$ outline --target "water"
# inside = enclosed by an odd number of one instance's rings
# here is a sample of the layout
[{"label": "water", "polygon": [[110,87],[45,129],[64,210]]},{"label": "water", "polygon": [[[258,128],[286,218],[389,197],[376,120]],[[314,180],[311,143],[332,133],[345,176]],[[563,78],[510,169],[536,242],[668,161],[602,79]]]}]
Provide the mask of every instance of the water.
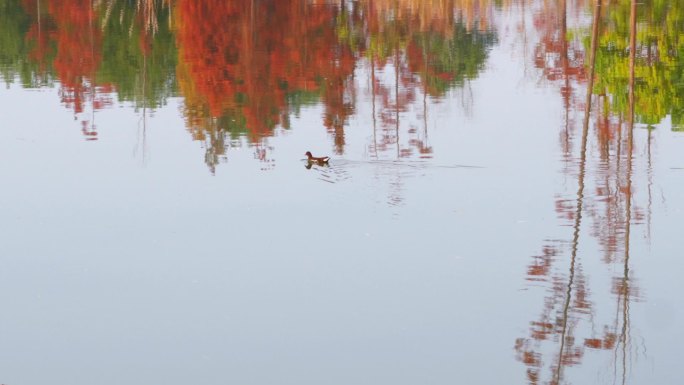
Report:
[{"label": "water", "polygon": [[[456,383],[676,384],[679,380],[677,348],[684,340],[678,327],[683,309],[675,294],[682,291],[679,231],[683,206],[680,60],[678,20],[683,3],[639,4],[632,132],[629,111],[629,2],[602,7],[592,98],[587,105],[593,2],[384,1],[335,3],[290,1],[216,2],[68,2],[0,0],[0,58],[2,122],[0,130],[0,262],[0,384],[309,383],[313,384]],[[331,156],[330,165],[307,165],[305,151]]]}]

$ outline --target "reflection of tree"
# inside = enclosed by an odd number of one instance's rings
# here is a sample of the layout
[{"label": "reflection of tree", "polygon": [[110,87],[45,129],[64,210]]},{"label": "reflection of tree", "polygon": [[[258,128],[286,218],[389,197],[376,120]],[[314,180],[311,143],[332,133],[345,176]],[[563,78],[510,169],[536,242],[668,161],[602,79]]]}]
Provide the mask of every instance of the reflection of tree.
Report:
[{"label": "reflection of tree", "polygon": [[[179,87],[185,97],[184,111],[187,124],[194,138],[206,142],[207,161],[212,168],[225,155],[226,147],[247,137],[247,143],[261,143],[278,126],[288,129],[290,114],[298,112],[303,106],[320,102],[324,108],[322,123],[333,140],[335,152],[342,153],[346,144],[345,125],[355,109],[356,97],[354,73],[359,59],[365,57],[371,66],[373,103],[379,102],[373,118],[379,118],[383,130],[377,148],[391,150],[397,157],[430,156],[432,149],[427,142],[427,118],[429,102],[440,99],[451,89],[462,86],[480,72],[495,38],[488,25],[493,6],[490,0],[371,1],[333,3],[302,0],[251,0],[247,2],[143,0],[130,1],[108,0],[93,2],[81,0],[0,0],[3,8],[0,38],[10,41],[0,54],[3,65],[3,77],[12,82],[18,75],[25,85],[44,85],[54,79],[59,81],[61,99],[80,119],[87,137],[95,138],[94,112],[112,103],[111,98],[115,90],[120,101],[132,101],[137,109],[158,108]],[[419,109],[423,111],[423,127],[401,125],[403,114]],[[376,71],[394,72],[394,79],[375,77]]]},{"label": "reflection of tree", "polygon": [[[431,158],[433,149],[428,140],[428,124],[429,106],[439,101],[451,90],[465,85],[467,81],[476,78],[482,70],[490,49],[496,42],[496,35],[488,26],[488,14],[493,8],[492,1],[475,1],[431,0],[423,1],[401,0],[369,0],[353,3],[350,10],[338,14],[337,35],[340,41],[353,49],[362,57],[368,80],[368,89],[360,90],[369,96],[372,124],[372,140],[369,151],[377,159],[391,160]],[[388,200],[389,205],[401,205],[405,174],[395,170],[389,175],[379,170],[378,179],[388,180],[390,189]]]},{"label": "reflection of tree", "polygon": [[[550,286],[540,318],[532,322],[529,337],[519,338],[515,346],[519,358],[527,367],[528,382],[532,384],[545,383],[558,384],[564,381],[564,369],[569,366],[579,365],[589,349],[609,352],[615,366],[615,376],[621,375],[621,381],[625,383],[629,365],[628,356],[631,347],[629,305],[638,295],[630,269],[630,239],[632,222],[639,219],[638,209],[634,205],[632,193],[633,146],[632,125],[619,121],[615,124],[605,124],[614,119],[605,115],[609,110],[599,108],[594,110],[599,165],[595,180],[588,180],[586,171],[592,160],[589,145],[590,109],[595,104],[592,100],[594,70],[598,64],[597,52],[601,11],[601,1],[597,0],[593,22],[587,91],[579,154],[566,171],[577,177],[578,189],[573,199],[560,198],[556,206],[559,216],[573,228],[573,234],[571,242],[554,241],[544,247],[543,254],[535,257],[528,269],[528,279],[537,282],[547,282]],[[592,223],[589,231],[598,241],[604,253],[603,263],[622,265],[622,274],[611,279],[611,294],[615,296],[617,316],[597,330],[593,324],[599,315],[590,298],[590,282],[582,271],[581,239],[588,218]],[[555,80],[563,82],[567,75],[560,72]],[[594,184],[594,194],[586,194],[587,188]],[[567,255],[567,268],[562,268],[563,255]],[[604,97],[599,95],[595,100],[601,103]],[[634,33],[637,24],[633,23],[631,29]],[[607,153],[604,148],[617,149]],[[562,21],[558,28],[565,27]],[[547,367],[550,374],[545,375]]]},{"label": "reflection of tree", "polygon": [[45,1],[13,0],[0,0],[0,75],[8,82],[14,82],[18,77],[24,87],[34,87],[51,85],[51,79],[49,75],[52,70],[52,61],[54,57],[54,50],[50,46],[49,36],[54,32],[54,24],[42,16],[46,11]]},{"label": "reflection of tree", "polygon": [[[353,110],[348,83],[354,67],[354,58],[349,48],[339,44],[334,29],[335,14],[341,11],[335,6],[316,6],[304,1],[266,1],[230,2],[205,0],[201,2],[180,0],[177,4],[178,31],[177,37],[182,65],[178,72],[182,90],[186,97],[186,118],[195,138],[208,138],[207,147],[210,153],[223,154],[225,149],[212,147],[225,145],[227,136],[237,131],[247,133],[254,142],[271,135],[275,125],[288,126],[288,114],[299,109],[301,105],[316,100],[311,96],[318,95],[326,107],[324,122],[333,134],[338,146],[343,146],[344,142],[341,128]],[[217,157],[206,158],[210,165]]]},{"label": "reflection of tree", "polygon": [[[680,53],[684,51],[684,40],[681,33],[681,26],[684,21],[684,1],[656,0],[639,7],[637,15],[639,26],[639,32],[636,36],[635,53],[636,57],[635,78],[635,122],[652,125],[660,123],[667,115],[671,116],[674,129],[679,129],[684,123],[684,58]],[[627,114],[629,107],[628,95],[630,27],[629,29],[631,2],[627,0],[619,0],[611,7],[605,18],[605,32],[601,37],[597,68],[598,80],[594,90],[610,95],[610,108],[618,114]]]},{"label": "reflection of tree", "polygon": [[[337,46],[328,56],[332,65],[325,80],[324,92],[322,96],[322,101],[325,106],[324,119],[324,125],[333,135],[336,153],[341,154],[344,150],[345,141],[344,132],[344,125],[354,111],[355,95],[352,75],[355,67],[356,58],[352,50],[353,46],[346,44],[338,39]],[[351,20],[359,17],[358,8],[354,7],[349,11],[342,2],[342,6],[331,14],[336,20],[336,28],[340,29],[353,24]],[[349,42],[359,42],[352,38]]]},{"label": "reflection of tree", "polygon": [[[473,9],[473,2],[441,1],[367,1],[362,4],[364,17],[356,22],[363,24],[354,30],[368,31],[363,53],[370,63],[370,89],[374,126],[372,154],[393,154],[397,158],[410,157],[417,153],[421,157],[429,156],[432,150],[427,143],[427,128],[405,127],[401,125],[402,115],[414,107],[422,109],[425,122],[427,118],[427,96],[438,101],[448,90],[465,85],[465,81],[475,78],[483,68],[489,49],[496,43],[496,36],[491,30],[471,28],[476,24],[484,27],[489,1]],[[393,80],[376,76],[377,72],[394,73]],[[381,123],[378,133],[376,115]],[[419,99],[422,106],[416,105]]]},{"label": "reflection of tree", "polygon": [[[116,88],[120,100],[131,100],[141,107],[158,107],[174,89],[173,68],[175,64],[175,51],[168,26],[158,22],[159,18],[168,17],[168,7],[163,6],[164,0],[139,0],[134,4],[118,0],[95,2],[79,0],[58,1],[52,0],[2,0],[0,17],[8,16],[7,22],[0,23],[0,38],[11,38],[13,44],[1,45],[0,60],[11,64],[8,68],[2,65],[4,78],[11,82],[18,74],[24,86],[30,87],[49,85],[55,80],[60,84],[59,94],[62,102],[75,113],[75,118],[80,121],[84,135],[88,140],[97,138],[94,119],[96,111],[112,104],[111,95]],[[10,50],[4,47],[15,47]]]},{"label": "reflection of tree", "polygon": [[[112,90],[110,85],[98,86],[96,80],[96,74],[102,59],[101,45],[102,35],[96,24],[96,16],[92,3],[79,0],[67,0],[65,1],[48,1],[48,13],[54,21],[56,29],[55,39],[56,53],[54,60],[54,66],[57,77],[60,79],[61,85],[59,93],[63,103],[77,114],[84,112],[85,104],[89,103],[93,111],[111,104],[109,94]],[[97,139],[94,116],[81,119],[83,135],[88,139]]]},{"label": "reflection of tree", "polygon": [[98,80],[115,84],[118,97],[123,101],[133,101],[138,108],[155,108],[164,104],[167,98],[176,91],[175,73],[177,54],[169,23],[163,21],[169,18],[170,8],[160,1],[144,1],[133,8],[128,3],[120,0],[110,0],[101,8],[100,27],[103,32],[102,50],[105,54],[98,73]]},{"label": "reflection of tree", "polygon": [[377,15],[386,15],[383,19],[376,20],[376,25],[382,29],[383,24],[394,19],[409,20],[413,30],[418,31],[438,31],[446,35],[451,34],[455,20],[459,20],[468,25],[468,29],[476,29],[482,31],[492,29],[489,24],[490,14],[495,3],[502,5],[510,5],[511,1],[502,1],[494,2],[490,0],[363,0],[370,13]]},{"label": "reflection of tree", "polygon": [[[560,140],[564,155],[569,157],[573,145],[572,120],[571,109],[576,108],[582,103],[576,91],[586,80],[586,74],[584,66],[585,58],[584,49],[578,38],[570,38],[568,27],[568,0],[563,0],[558,2],[542,2],[539,10],[534,12],[534,24],[540,35],[539,42],[534,49],[534,61],[535,67],[541,70],[545,80],[560,86],[560,92],[563,98],[565,127],[560,133]],[[577,8],[584,6],[582,0],[573,6]]]},{"label": "reflection of tree", "polygon": [[426,33],[418,33],[414,35],[407,49],[408,51],[409,65],[412,71],[419,74],[425,84],[425,90],[430,96],[439,97],[452,88],[463,85],[466,80],[475,79],[483,68],[489,48],[497,41],[494,33],[489,31],[468,31],[465,24],[458,22],[452,26],[453,34],[448,36]]}]

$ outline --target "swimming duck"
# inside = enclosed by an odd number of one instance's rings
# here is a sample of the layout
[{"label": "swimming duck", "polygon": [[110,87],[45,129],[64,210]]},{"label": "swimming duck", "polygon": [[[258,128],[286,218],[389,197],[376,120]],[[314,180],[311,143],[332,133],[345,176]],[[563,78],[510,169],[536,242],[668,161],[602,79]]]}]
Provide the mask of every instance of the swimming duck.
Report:
[{"label": "swimming duck", "polygon": [[330,159],[331,158],[327,156],[323,157],[314,157],[309,150],[305,154],[307,157],[308,162],[313,163],[311,162],[315,162],[321,164],[327,164]]}]

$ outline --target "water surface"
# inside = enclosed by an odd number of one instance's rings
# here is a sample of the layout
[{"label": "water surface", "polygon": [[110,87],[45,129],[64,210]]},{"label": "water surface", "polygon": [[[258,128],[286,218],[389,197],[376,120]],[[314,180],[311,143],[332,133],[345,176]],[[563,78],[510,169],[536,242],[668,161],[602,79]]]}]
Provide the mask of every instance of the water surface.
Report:
[{"label": "water surface", "polygon": [[[682,320],[680,238],[684,190],[681,26],[683,1],[638,3],[633,24],[630,0],[601,5],[588,1],[365,1],[349,2],[281,1],[36,1],[0,0],[0,120],[0,263],[0,382],[6,384],[228,384],[422,384],[616,384],[677,384],[678,348],[684,341],[678,326]],[[330,165],[306,164],[305,151],[331,156]]]}]

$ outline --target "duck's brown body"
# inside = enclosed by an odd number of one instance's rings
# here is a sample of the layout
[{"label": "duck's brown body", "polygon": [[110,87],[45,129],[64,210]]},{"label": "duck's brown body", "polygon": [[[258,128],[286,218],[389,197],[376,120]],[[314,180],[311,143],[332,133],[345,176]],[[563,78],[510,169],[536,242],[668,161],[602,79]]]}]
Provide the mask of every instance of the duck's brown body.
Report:
[{"label": "duck's brown body", "polygon": [[307,160],[310,162],[315,162],[321,164],[327,164],[330,158],[330,157],[327,156],[323,157],[315,157],[311,154],[312,153],[308,151],[304,154],[307,156]]}]

